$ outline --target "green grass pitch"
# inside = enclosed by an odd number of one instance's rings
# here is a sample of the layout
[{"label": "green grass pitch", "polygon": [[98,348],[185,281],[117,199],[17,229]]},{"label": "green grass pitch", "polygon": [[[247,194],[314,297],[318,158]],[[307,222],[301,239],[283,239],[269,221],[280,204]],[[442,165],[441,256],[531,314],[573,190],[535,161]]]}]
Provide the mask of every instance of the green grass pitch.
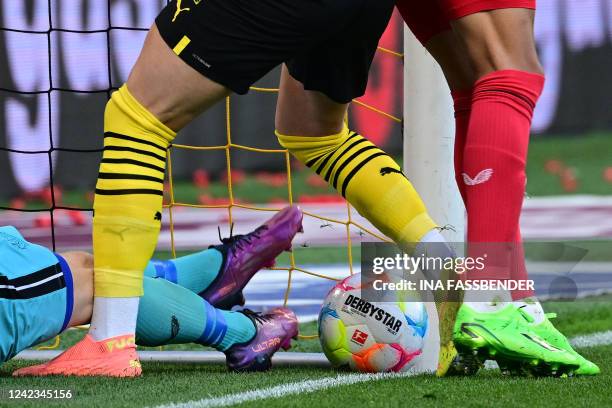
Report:
[{"label": "green grass pitch", "polygon": [[[582,406],[599,407],[612,406],[612,344],[580,349],[583,354],[601,365],[602,375],[592,378],[548,378],[540,379],[503,377],[497,370],[487,370],[473,377],[439,379],[429,376],[394,378],[333,387],[311,392],[298,392],[288,396],[251,401],[240,405],[246,407],[289,407],[293,406],[330,407],[362,406],[383,407],[423,406],[514,407]],[[36,407],[41,405],[79,407],[146,407],[223,397],[231,398],[237,393],[262,390],[281,385],[348,375],[347,372],[323,368],[289,367],[278,368],[264,374],[229,374],[222,365],[144,363],[144,377],[130,380],[90,378],[34,378],[14,379],[10,377],[12,370],[30,363],[10,362],[0,367],[0,406]],[[547,311],[558,313],[556,326],[570,337],[612,329],[612,295],[572,303],[550,302],[545,305]],[[75,395],[71,401],[12,401],[7,398],[8,389],[72,389]],[[320,351],[318,340],[299,340],[293,350],[313,352]],[[63,340],[64,346],[74,341],[81,333],[72,331]],[[302,331],[307,334],[316,332],[315,323],[302,325]]]}]

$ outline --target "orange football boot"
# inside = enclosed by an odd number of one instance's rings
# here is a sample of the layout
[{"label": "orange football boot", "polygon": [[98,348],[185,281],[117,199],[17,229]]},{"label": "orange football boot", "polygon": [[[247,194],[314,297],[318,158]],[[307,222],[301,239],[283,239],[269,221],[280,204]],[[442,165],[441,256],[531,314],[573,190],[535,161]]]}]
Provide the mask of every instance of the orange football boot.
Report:
[{"label": "orange football boot", "polygon": [[115,377],[139,377],[142,373],[141,365],[136,350],[134,335],[119,336],[96,342],[88,333],[82,340],[54,359],[46,363],[19,369],[14,372],[12,376],[48,376],[52,375],[69,376],[92,376]]}]

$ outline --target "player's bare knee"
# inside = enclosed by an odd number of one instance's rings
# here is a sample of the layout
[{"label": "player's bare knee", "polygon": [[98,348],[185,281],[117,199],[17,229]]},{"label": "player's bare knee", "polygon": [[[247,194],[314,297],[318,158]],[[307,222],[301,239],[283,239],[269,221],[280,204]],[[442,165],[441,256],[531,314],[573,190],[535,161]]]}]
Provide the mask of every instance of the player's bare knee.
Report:
[{"label": "player's bare knee", "polygon": [[319,92],[305,90],[301,82],[292,77],[287,68],[283,67],[275,120],[275,125],[278,132],[285,135],[314,136],[325,136],[339,133],[342,129],[345,116],[348,108],[348,104],[340,104]]},{"label": "player's bare knee", "polygon": [[129,76],[126,84],[131,93],[140,104],[166,126],[176,131],[180,130],[204,111],[229,94],[229,89],[207,78],[186,64],[166,43],[162,38],[156,26],[152,26],[140,55]]},{"label": "player's bare knee", "polygon": [[291,136],[305,136],[312,137],[314,142],[317,137],[322,137],[337,134],[343,129],[343,119],[335,120],[331,118],[318,117],[310,115],[303,117],[296,116],[280,119],[276,121],[276,128],[278,133]]}]

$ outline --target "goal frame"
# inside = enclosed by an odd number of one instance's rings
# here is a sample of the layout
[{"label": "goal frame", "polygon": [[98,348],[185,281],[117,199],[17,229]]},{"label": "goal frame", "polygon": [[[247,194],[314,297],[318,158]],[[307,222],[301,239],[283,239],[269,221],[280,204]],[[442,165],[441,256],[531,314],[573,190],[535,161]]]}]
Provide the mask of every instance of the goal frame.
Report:
[{"label": "goal frame", "polygon": [[[441,69],[434,59],[406,26],[404,26],[404,116],[403,127],[404,141],[403,150],[404,170],[423,200],[432,218],[440,225],[449,225],[453,228],[443,230],[442,234],[449,243],[463,243],[465,235],[465,210],[455,180],[453,160],[455,129],[453,104],[449,89]],[[422,372],[433,372],[437,368],[439,349],[439,339],[437,310],[433,301],[426,304],[429,320],[429,326],[422,358],[416,369]]]}]

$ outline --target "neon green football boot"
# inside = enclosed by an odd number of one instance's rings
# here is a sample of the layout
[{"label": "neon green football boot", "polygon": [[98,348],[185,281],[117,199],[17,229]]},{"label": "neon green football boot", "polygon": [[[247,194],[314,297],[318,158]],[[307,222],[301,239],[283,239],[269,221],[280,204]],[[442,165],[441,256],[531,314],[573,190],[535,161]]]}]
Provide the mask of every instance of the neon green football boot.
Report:
[{"label": "neon green football boot", "polygon": [[465,366],[471,369],[478,364],[482,366],[485,360],[490,359],[497,361],[502,373],[527,376],[564,376],[571,375],[579,368],[580,364],[576,356],[562,348],[552,345],[532,330],[527,319],[512,303],[508,303],[506,307],[490,312],[480,312],[475,310],[467,304],[463,304],[459,310],[454,328],[454,343],[462,359],[466,362]]},{"label": "neon green football boot", "polygon": [[564,350],[573,355],[577,360],[579,364],[579,368],[573,372],[576,375],[596,375],[600,373],[600,369],[597,365],[583,357],[573,349],[565,336],[555,328],[549,319],[557,318],[555,313],[546,313],[544,321],[538,324],[533,324],[534,318],[521,308],[517,309],[524,315],[526,320],[528,321],[533,332],[550,344],[556,347]]}]

